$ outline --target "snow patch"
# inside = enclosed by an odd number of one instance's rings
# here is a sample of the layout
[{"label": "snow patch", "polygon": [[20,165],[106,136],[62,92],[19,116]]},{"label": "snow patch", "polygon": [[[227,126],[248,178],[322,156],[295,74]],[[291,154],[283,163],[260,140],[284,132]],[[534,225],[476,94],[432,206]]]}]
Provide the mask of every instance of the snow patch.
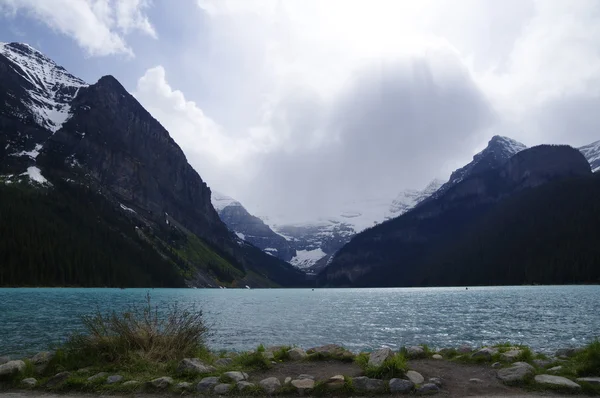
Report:
[{"label": "snow patch", "polygon": [[27,175],[30,179],[31,180],[41,184],[47,184],[48,182],[46,178],[41,174],[41,170],[38,167],[34,166],[30,166],[25,173],[21,174],[22,175]]},{"label": "snow patch", "polygon": [[10,156],[14,156],[18,157],[23,156],[27,156],[31,158],[32,159],[36,159],[39,154],[40,149],[41,151],[42,145],[40,144],[36,144],[34,149],[30,151],[24,151],[17,153],[10,154]]},{"label": "snow patch", "polygon": [[316,263],[320,259],[328,255],[320,248],[312,250],[298,250],[296,256],[291,259],[290,263],[294,266],[300,269],[305,269],[310,267]]},{"label": "snow patch", "polygon": [[213,191],[211,194],[211,201],[213,206],[217,212],[220,212],[227,207],[232,206],[242,206],[239,202],[232,198],[219,192]]},{"label": "snow patch", "polygon": [[245,240],[245,236],[244,234],[239,232],[235,232],[236,235],[239,239],[244,240]]},{"label": "snow patch", "polygon": [[[120,204],[120,206],[123,210],[128,211],[134,213],[136,213],[136,211],[122,204]],[[167,219],[167,223],[168,225],[168,221]]]}]

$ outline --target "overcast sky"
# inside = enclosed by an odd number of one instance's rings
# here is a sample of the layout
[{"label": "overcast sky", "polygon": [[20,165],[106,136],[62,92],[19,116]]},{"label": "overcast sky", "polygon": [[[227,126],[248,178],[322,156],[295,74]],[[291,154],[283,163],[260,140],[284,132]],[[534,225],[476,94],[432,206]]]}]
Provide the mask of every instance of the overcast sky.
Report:
[{"label": "overcast sky", "polygon": [[237,198],[254,214],[305,219],[334,212],[340,203],[378,197],[393,197],[404,188],[422,188],[434,177],[447,178],[452,170],[464,164],[495,134],[511,136],[529,146],[541,143],[566,143],[577,147],[600,139],[600,0],[406,0],[117,0],[0,0],[0,41],[24,41],[37,48],[91,84],[104,74],[113,74],[166,127],[185,152],[189,161],[212,188]]}]

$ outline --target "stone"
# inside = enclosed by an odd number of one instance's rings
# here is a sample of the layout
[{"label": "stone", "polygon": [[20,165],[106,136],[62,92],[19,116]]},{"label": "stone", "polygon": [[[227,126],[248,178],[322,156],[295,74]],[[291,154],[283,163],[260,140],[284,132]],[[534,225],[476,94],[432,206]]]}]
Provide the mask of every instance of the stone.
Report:
[{"label": "stone", "polygon": [[298,361],[303,359],[307,357],[307,353],[301,348],[297,347],[293,348],[288,351],[287,352],[290,357],[290,359],[294,361]]},{"label": "stone", "polygon": [[223,384],[218,384],[214,387],[213,392],[216,394],[221,395],[225,395],[230,392],[230,391],[232,387],[230,384],[226,384],[222,383]]},{"label": "stone", "polygon": [[337,359],[350,359],[355,357],[353,353],[338,345],[333,344],[326,345],[312,348],[306,351],[307,355],[319,354],[323,356],[330,357]]},{"label": "stone", "polygon": [[61,384],[67,379],[70,377],[71,373],[69,372],[61,372],[50,378],[44,385],[45,387],[52,388],[57,386]]},{"label": "stone", "polygon": [[360,377],[355,377],[352,379],[352,383],[355,389],[359,391],[363,391],[372,392],[382,391],[385,387],[385,381],[377,379],[373,379],[366,377],[362,376]]},{"label": "stone", "polygon": [[271,394],[275,393],[280,387],[281,389],[281,384],[279,380],[277,378],[273,377],[269,377],[260,381],[259,384],[265,391],[266,393]]},{"label": "stone", "polygon": [[313,389],[314,389],[315,383],[314,379],[310,379],[306,378],[308,379],[302,379],[292,380],[291,385],[295,387],[300,395],[304,395],[304,393],[309,392]]},{"label": "stone", "polygon": [[177,369],[177,374],[204,374],[214,372],[216,369],[212,366],[206,364],[196,358],[184,358],[180,363]]},{"label": "stone", "polygon": [[32,357],[31,360],[32,364],[36,365],[49,363],[54,356],[54,353],[46,351],[42,352],[40,352]]},{"label": "stone", "polygon": [[232,371],[228,372],[225,372],[223,376],[232,381],[235,382],[243,381],[248,379],[248,374],[244,372],[236,371]]},{"label": "stone", "polygon": [[478,378],[472,378],[468,380],[470,381],[468,382],[476,384],[481,383],[484,381]]},{"label": "stone", "polygon": [[501,358],[506,361],[511,362],[515,361],[522,352],[521,350],[517,349],[515,350],[510,350],[501,354]]},{"label": "stone", "polygon": [[9,379],[22,372],[23,372],[26,366],[25,362],[18,360],[9,361],[2,365],[0,365],[0,380],[5,379]]},{"label": "stone", "polygon": [[109,375],[108,374],[107,372],[100,372],[88,378],[87,381],[92,382],[101,379],[105,378]]},{"label": "stone", "polygon": [[498,350],[494,348],[486,347],[485,347],[481,349],[472,354],[471,357],[475,359],[483,359],[487,361],[491,361],[493,355],[497,354]]},{"label": "stone", "polygon": [[330,390],[334,390],[341,389],[345,384],[345,379],[343,375],[336,375],[326,380],[325,385],[326,389]]},{"label": "stone", "polygon": [[552,373],[556,373],[560,372],[563,368],[562,366],[557,366],[553,367],[549,369],[548,368],[548,372]]},{"label": "stone", "polygon": [[498,370],[497,375],[498,378],[505,383],[512,383],[524,381],[528,377],[532,376],[536,370],[532,366],[524,362],[515,362],[512,366]]},{"label": "stone", "polygon": [[563,348],[558,350],[557,350],[555,354],[556,357],[569,358],[574,356],[577,354],[578,350],[574,348]]},{"label": "stone", "polygon": [[443,356],[439,354],[434,354],[432,357],[432,359],[438,360],[442,360],[443,358]]},{"label": "stone", "polygon": [[472,352],[473,350],[471,346],[467,345],[462,345],[457,349],[457,353],[458,352],[462,354],[467,354]]},{"label": "stone", "polygon": [[428,383],[432,383],[438,385],[436,386],[441,387],[443,383],[441,378],[436,377],[434,378],[429,378]]},{"label": "stone", "polygon": [[581,389],[581,386],[571,380],[564,377],[552,375],[543,374],[541,375],[536,375],[534,379],[536,383],[558,387],[568,388],[573,389]]},{"label": "stone", "polygon": [[420,373],[413,370],[410,370],[406,372],[406,377],[412,382],[417,385],[421,384],[423,383],[425,379],[424,378]]},{"label": "stone", "polygon": [[136,387],[140,385],[141,383],[139,381],[133,380],[129,380],[131,381],[127,381],[122,384],[123,387]]},{"label": "stone", "polygon": [[314,380],[315,378],[314,376],[307,374],[303,374],[299,375],[296,379],[309,379]]},{"label": "stone", "polygon": [[600,377],[582,377],[582,378],[575,379],[580,382],[583,382],[595,385],[600,385]]},{"label": "stone", "polygon": [[537,367],[544,368],[552,364],[555,361],[548,359],[536,359],[532,361],[535,366]]},{"label": "stone", "polygon": [[192,386],[192,384],[188,382],[179,382],[175,387],[176,390],[183,391],[187,391],[191,390]]},{"label": "stone", "polygon": [[94,369],[91,367],[87,367],[79,369],[75,372],[78,374],[82,374],[89,373]]},{"label": "stone", "polygon": [[219,359],[215,361],[215,366],[219,367],[223,367],[231,365],[233,363],[233,359],[231,358],[219,358]]},{"label": "stone", "polygon": [[255,387],[255,384],[245,381],[241,381],[236,384],[238,391],[243,392],[248,389],[251,388]]},{"label": "stone", "polygon": [[197,391],[200,392],[207,392],[211,391],[213,387],[220,383],[217,377],[204,377],[197,385]]},{"label": "stone", "polygon": [[123,380],[123,376],[119,375],[111,375],[113,376],[109,376],[106,381],[107,384],[113,384],[121,382]]},{"label": "stone", "polygon": [[420,346],[411,346],[406,348],[406,354],[409,359],[423,358],[427,356],[426,355],[424,348]]},{"label": "stone", "polygon": [[170,377],[161,377],[150,381],[149,384],[151,386],[158,389],[165,389],[172,385],[174,380]]},{"label": "stone", "polygon": [[382,348],[371,352],[371,353],[369,357],[368,366],[371,367],[378,367],[382,365],[386,359],[390,358],[393,354],[392,350],[389,348]]},{"label": "stone", "polygon": [[21,384],[27,387],[31,388],[36,386],[37,384],[37,380],[34,378],[26,378],[21,381]]},{"label": "stone", "polygon": [[408,393],[414,389],[414,383],[408,380],[401,379],[397,378],[394,378],[389,381],[389,384],[390,392],[393,393],[407,394]]},{"label": "stone", "polygon": [[286,377],[284,381],[284,385],[285,383],[286,385],[290,383],[291,383],[292,379],[291,377]]},{"label": "stone", "polygon": [[435,384],[431,383],[427,383],[416,389],[416,394],[421,395],[431,395],[435,394],[439,392],[439,387]]},{"label": "stone", "polygon": [[6,363],[10,362],[10,357],[8,356],[0,356],[0,365],[2,365]]},{"label": "stone", "polygon": [[492,368],[497,369],[501,368],[503,366],[501,362],[496,362],[491,365]]}]

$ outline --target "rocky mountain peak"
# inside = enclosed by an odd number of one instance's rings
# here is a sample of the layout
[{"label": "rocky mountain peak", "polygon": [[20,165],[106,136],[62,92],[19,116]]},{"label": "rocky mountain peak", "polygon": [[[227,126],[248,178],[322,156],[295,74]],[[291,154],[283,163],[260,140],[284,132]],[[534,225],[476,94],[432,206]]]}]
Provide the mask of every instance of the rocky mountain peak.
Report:
[{"label": "rocky mountain peak", "polygon": [[586,158],[590,164],[593,172],[600,171],[600,141],[597,141],[582,147],[578,149]]}]

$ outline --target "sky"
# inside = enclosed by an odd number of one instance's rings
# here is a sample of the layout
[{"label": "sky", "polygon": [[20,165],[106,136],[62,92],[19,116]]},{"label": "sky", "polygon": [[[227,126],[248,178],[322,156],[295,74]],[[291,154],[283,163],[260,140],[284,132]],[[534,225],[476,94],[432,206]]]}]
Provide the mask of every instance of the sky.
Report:
[{"label": "sky", "polygon": [[394,197],[405,188],[423,188],[433,178],[448,178],[451,171],[467,163],[496,134],[508,136],[530,146],[543,143],[563,143],[579,147],[600,139],[600,1],[591,0],[318,0],[0,0],[0,42],[27,42],[88,83],[112,73],[170,133],[210,188],[237,198],[251,213],[291,221],[306,221],[319,216],[335,214],[342,204]]}]

